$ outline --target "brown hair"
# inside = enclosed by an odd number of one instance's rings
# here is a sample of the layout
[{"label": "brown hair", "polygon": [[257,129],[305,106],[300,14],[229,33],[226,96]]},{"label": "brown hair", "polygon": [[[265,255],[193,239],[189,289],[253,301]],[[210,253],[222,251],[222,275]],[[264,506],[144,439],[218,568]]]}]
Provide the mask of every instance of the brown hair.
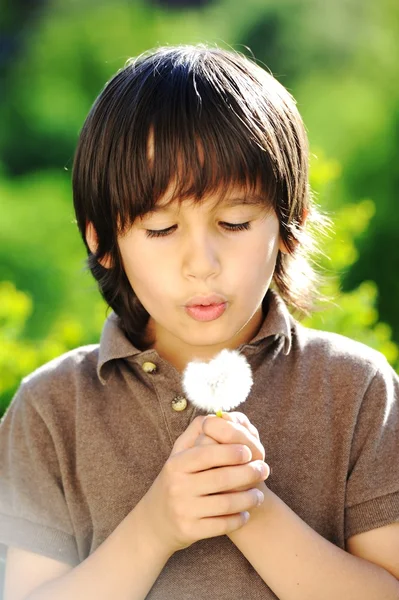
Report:
[{"label": "brown hair", "polygon": [[[271,74],[240,53],[200,44],[156,48],[130,60],[105,86],[93,105],[82,129],[74,161],[73,176],[74,203],[78,226],[88,251],[88,265],[106,302],[119,316],[126,334],[135,344],[140,345],[149,316],[132,289],[124,271],[116,239],[137,217],[151,210],[173,182],[174,190],[171,200],[193,198],[199,201],[207,194],[226,191],[231,185],[243,186],[250,191],[259,191],[278,216],[281,236],[289,253],[278,253],[273,282],[288,305],[305,314],[311,310],[317,293],[315,273],[307,257],[314,240],[308,231],[310,223],[323,227],[325,220],[315,208],[308,180],[308,138],[294,98]],[[91,221],[98,236],[98,246],[95,253],[91,253],[85,238],[86,226]],[[112,268],[105,268],[98,262],[106,256],[110,257]],[[152,157],[148,151],[150,138],[153,150]]]}]

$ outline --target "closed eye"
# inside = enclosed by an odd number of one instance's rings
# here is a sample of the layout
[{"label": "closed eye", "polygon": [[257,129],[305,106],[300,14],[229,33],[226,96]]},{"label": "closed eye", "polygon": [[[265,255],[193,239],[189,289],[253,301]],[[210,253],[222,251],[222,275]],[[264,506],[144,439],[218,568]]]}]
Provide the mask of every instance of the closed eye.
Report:
[{"label": "closed eye", "polygon": [[237,224],[233,224],[225,222],[222,222],[221,225],[226,229],[229,231],[234,231],[249,230],[250,228],[250,222],[246,222]]},{"label": "closed eye", "polygon": [[165,229],[159,230],[146,230],[146,233],[147,237],[151,238],[156,237],[163,237],[169,235],[176,227],[177,226],[172,226],[170,227]]},{"label": "closed eye", "polygon": [[[245,230],[250,230],[250,222],[246,222],[237,224],[235,224],[224,222],[220,222],[220,224],[225,230],[233,232]],[[151,238],[158,237],[164,237],[169,235],[178,227],[175,225],[168,228],[160,230],[151,230],[147,229],[146,232],[147,237]]]}]

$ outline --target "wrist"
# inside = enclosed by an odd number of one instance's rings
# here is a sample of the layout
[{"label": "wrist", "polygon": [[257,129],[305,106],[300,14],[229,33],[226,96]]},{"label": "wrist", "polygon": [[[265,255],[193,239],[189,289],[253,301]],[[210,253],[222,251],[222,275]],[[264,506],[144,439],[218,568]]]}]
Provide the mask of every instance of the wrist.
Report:
[{"label": "wrist", "polygon": [[139,532],[140,537],[150,553],[157,557],[161,560],[165,562],[174,554],[175,550],[163,535],[162,530],[156,518],[153,510],[151,510],[151,504],[148,500],[148,492],[130,513],[132,532]]},{"label": "wrist", "polygon": [[233,542],[237,536],[245,535],[246,530],[251,530],[256,526],[256,522],[262,520],[263,527],[265,522],[265,516],[272,516],[274,503],[277,497],[266,485],[264,481],[262,481],[257,484],[250,487],[253,488],[258,489],[263,493],[264,497],[263,503],[248,510],[250,514],[250,518],[243,526],[227,535]]}]

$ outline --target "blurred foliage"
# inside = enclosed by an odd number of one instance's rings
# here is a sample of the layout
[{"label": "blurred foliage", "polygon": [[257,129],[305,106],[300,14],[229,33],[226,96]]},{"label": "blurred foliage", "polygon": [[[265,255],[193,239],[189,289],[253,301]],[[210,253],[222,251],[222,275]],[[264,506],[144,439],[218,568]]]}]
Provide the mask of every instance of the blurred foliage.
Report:
[{"label": "blurred foliage", "polygon": [[0,415],[3,413],[22,378],[43,364],[52,359],[71,349],[89,342],[91,338],[97,339],[105,316],[105,305],[98,299],[91,308],[92,317],[89,323],[78,317],[73,318],[69,314],[59,314],[45,338],[38,341],[29,340],[26,336],[26,324],[32,312],[33,305],[31,297],[27,294],[17,290],[14,283],[3,281],[0,285],[0,401]]},{"label": "blurred foliage", "polygon": [[[377,307],[378,289],[373,281],[364,281],[355,289],[349,292],[342,291],[342,279],[349,267],[359,259],[355,243],[357,237],[367,231],[369,224],[375,213],[375,206],[371,199],[364,199],[356,204],[347,204],[336,210],[333,216],[333,231],[327,239],[320,240],[322,258],[318,261],[324,277],[323,293],[326,299],[326,305],[303,321],[304,325],[341,334],[366,344],[382,352],[393,366],[399,371],[399,349],[392,339],[392,330],[386,323],[380,322]],[[322,201],[323,208],[327,208],[329,203],[329,191],[334,181],[340,177],[341,169],[337,161],[329,160],[320,151],[319,158],[312,154],[310,181],[312,188]]]},{"label": "blurred foliage", "polygon": [[32,314],[30,316],[25,334],[30,338],[40,339],[46,334],[60,312],[74,314],[79,312],[89,323],[93,298],[97,296],[96,285],[84,268],[84,248],[77,231],[72,204],[69,174],[48,171],[35,173],[15,178],[0,178],[0,209],[2,216],[0,223],[0,280],[13,281],[18,289],[25,291],[34,299]]},{"label": "blurred foliage", "polygon": [[142,0],[104,2],[47,0],[28,6],[19,0],[12,4],[0,0],[0,63],[4,93],[0,98],[0,313],[0,411],[7,405],[22,376],[52,357],[80,344],[97,342],[106,312],[95,283],[84,268],[85,251],[74,223],[70,181],[70,170],[78,133],[92,102],[108,79],[122,66],[126,59],[161,44],[211,42],[255,55],[257,62],[264,63],[298,100],[298,106],[306,124],[312,148],[324,148],[312,157],[311,182],[322,208],[332,215],[336,233],[322,243],[325,255],[320,262],[328,275],[324,293],[333,300],[305,323],[347,335],[381,350],[397,369],[397,348],[393,340],[399,341],[399,278],[391,276],[399,271],[399,253],[395,251],[399,214],[394,208],[399,181],[398,151],[399,139],[399,91],[396,74],[399,45],[399,3],[389,0],[366,4],[361,0],[327,3],[323,0],[246,1],[214,0],[201,9],[180,8],[175,10]]}]

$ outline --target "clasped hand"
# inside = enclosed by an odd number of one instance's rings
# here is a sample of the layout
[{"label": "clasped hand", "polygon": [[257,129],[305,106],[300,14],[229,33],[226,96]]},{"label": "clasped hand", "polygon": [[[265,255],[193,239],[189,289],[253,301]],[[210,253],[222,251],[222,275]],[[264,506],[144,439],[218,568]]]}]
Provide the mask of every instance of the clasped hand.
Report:
[{"label": "clasped hand", "polygon": [[205,417],[202,423],[202,431],[198,436],[194,445],[199,445],[213,443],[225,443],[244,444],[251,450],[252,460],[265,460],[265,451],[263,446],[260,441],[259,433],[255,426],[251,423],[246,415],[240,412],[223,412],[222,418],[212,414]]},{"label": "clasped hand", "polygon": [[257,431],[243,413],[224,413],[222,418],[215,415],[197,416],[175,442],[171,454],[151,487],[143,498],[141,503],[144,508],[144,519],[152,536],[169,554],[186,547],[199,540],[229,534],[243,526],[250,516],[250,512],[264,500],[266,489],[264,482],[271,470],[264,461],[265,453]]},{"label": "clasped hand", "polygon": [[[222,418],[212,415],[207,415],[202,422],[202,433],[200,433],[195,441],[195,445],[204,445],[220,443],[233,444],[243,444],[250,450],[251,454],[249,461],[260,460],[265,461],[265,451],[260,439],[257,428],[252,424],[246,415],[240,412],[223,412]],[[270,467],[266,463],[266,473],[265,480],[270,474]],[[235,489],[234,491],[240,491],[244,489],[249,489],[245,487]],[[258,489],[262,489],[261,485]]]}]

